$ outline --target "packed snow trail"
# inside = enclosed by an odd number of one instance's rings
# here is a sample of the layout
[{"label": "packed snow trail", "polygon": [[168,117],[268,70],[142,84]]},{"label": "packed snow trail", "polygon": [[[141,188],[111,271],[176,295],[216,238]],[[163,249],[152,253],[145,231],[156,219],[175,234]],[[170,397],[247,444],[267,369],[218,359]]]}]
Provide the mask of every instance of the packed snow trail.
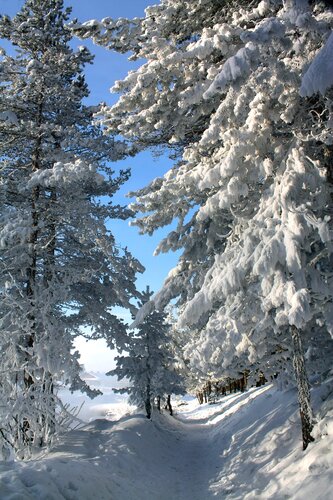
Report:
[{"label": "packed snow trail", "polygon": [[316,389],[313,395],[314,406],[321,411],[322,420],[315,429],[316,441],[303,453],[302,448],[296,394],[294,390],[282,393],[269,386],[227,396],[219,404],[198,406],[194,400],[178,407],[176,418],[154,412],[152,421],[148,421],[143,414],[133,413],[124,415],[118,420],[98,419],[65,435],[52,452],[28,463],[0,463],[0,500],[199,500],[226,499],[243,500],[256,499],[331,500],[331,486],[333,482],[333,417],[332,382]]}]

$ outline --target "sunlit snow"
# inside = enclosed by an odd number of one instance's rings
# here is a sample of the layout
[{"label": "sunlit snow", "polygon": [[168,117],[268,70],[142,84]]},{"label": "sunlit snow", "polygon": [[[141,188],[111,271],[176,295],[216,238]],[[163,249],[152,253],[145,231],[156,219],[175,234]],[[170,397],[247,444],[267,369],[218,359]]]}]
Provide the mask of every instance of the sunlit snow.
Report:
[{"label": "sunlit snow", "polygon": [[[316,440],[306,451],[302,450],[296,391],[279,392],[270,385],[227,396],[218,403],[199,405],[194,398],[186,398],[175,403],[176,417],[154,411],[152,421],[108,391],[99,402],[94,401],[87,405],[82,415],[86,421],[81,427],[62,436],[51,453],[27,462],[1,463],[0,468],[0,499],[5,500],[21,499],[78,500],[102,499],[107,500],[164,500],[257,499],[329,500],[333,478],[332,463],[333,449],[332,381],[314,390],[312,395],[315,407],[320,412],[321,420],[314,430]],[[72,403],[79,403],[76,396]]]}]

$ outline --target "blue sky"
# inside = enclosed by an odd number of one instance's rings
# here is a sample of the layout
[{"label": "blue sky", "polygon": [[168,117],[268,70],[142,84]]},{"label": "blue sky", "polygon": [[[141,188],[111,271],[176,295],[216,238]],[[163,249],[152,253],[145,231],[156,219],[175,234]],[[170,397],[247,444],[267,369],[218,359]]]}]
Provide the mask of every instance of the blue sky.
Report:
[{"label": "blue sky", "polygon": [[[111,228],[121,246],[127,246],[134,256],[138,258],[147,270],[143,275],[138,275],[137,286],[139,290],[145,289],[148,284],[152,290],[157,291],[161,286],[170,269],[176,264],[177,258],[175,254],[164,254],[153,258],[153,253],[158,243],[168,231],[164,229],[160,230],[152,236],[144,236],[138,235],[137,228],[128,226],[128,221],[111,221]],[[117,99],[117,95],[111,95],[109,90],[115,81],[124,78],[129,70],[139,66],[138,62],[128,62],[125,55],[117,54],[94,45],[89,41],[77,40],[77,45],[86,45],[95,55],[94,64],[86,67],[86,77],[91,93],[88,103],[95,104],[103,101],[109,104],[114,103]],[[65,0],[65,5],[73,8],[72,16],[83,22],[92,19],[127,17],[131,18],[143,16],[145,7],[159,2],[152,0],[94,0]],[[126,205],[129,201],[126,197],[127,192],[143,187],[150,181],[166,172],[171,167],[171,162],[165,155],[157,159],[153,159],[150,152],[143,152],[135,158],[130,158],[118,163],[120,168],[131,168],[132,176],[128,183],[122,187],[115,198],[115,202]],[[103,370],[110,369],[110,353],[105,348],[103,342],[88,343],[84,341],[79,343],[82,359],[88,369],[98,369]],[[12,16],[23,6],[25,0],[0,0],[0,13]],[[94,359],[98,359],[98,365],[95,365]],[[125,312],[124,318],[129,319]]]}]

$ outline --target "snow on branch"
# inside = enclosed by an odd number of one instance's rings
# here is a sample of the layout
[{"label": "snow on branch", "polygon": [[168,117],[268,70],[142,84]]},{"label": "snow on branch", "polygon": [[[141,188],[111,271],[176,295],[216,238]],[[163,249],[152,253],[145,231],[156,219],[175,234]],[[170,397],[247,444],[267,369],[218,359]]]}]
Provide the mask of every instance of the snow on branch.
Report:
[{"label": "snow on branch", "polygon": [[302,79],[300,94],[303,97],[309,97],[318,92],[324,94],[333,84],[333,33],[332,31],[326,43],[315,57]]},{"label": "snow on branch", "polygon": [[130,326],[130,329],[134,329],[141,325],[147,316],[153,312],[155,308],[155,304],[153,300],[149,300],[139,309],[135,318],[135,319]]},{"label": "snow on branch", "polygon": [[227,85],[238,78],[243,76],[249,72],[251,65],[257,54],[257,47],[251,42],[249,42],[234,55],[228,59],[224,64],[221,71],[217,76],[210,87],[204,94],[204,99],[209,99],[218,92],[223,92]]}]

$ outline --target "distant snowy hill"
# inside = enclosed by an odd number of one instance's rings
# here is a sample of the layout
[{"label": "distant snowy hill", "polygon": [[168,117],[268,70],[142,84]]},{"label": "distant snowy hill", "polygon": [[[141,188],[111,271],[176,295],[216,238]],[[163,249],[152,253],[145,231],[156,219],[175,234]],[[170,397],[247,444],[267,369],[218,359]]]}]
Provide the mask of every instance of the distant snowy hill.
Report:
[{"label": "distant snowy hill", "polygon": [[98,404],[91,402],[90,409],[97,419],[63,436],[51,453],[25,463],[4,463],[0,465],[0,500],[92,500],[211,500],[215,499],[260,500],[329,500],[332,496],[333,472],[333,380],[312,390],[312,399],[320,420],[315,429],[316,441],[303,453],[296,391],[279,392],[272,386],[251,389],[247,392],[227,396],[218,403],[199,406],[194,398],[177,405],[176,418],[155,412],[151,422],[123,401],[113,399],[109,393],[109,403]]},{"label": "distant snowy hill", "polygon": [[126,387],[128,384],[128,380],[121,380],[120,382],[116,376],[107,376],[104,372],[94,371],[84,371],[81,376],[91,387],[96,388],[100,388],[103,393],[103,388],[108,392],[114,388]]},{"label": "distant snowy hill", "polygon": [[100,384],[100,380],[98,374],[96,373],[90,373],[86,371],[85,371],[81,373],[81,378],[86,381],[89,385],[93,385],[95,386]]}]

